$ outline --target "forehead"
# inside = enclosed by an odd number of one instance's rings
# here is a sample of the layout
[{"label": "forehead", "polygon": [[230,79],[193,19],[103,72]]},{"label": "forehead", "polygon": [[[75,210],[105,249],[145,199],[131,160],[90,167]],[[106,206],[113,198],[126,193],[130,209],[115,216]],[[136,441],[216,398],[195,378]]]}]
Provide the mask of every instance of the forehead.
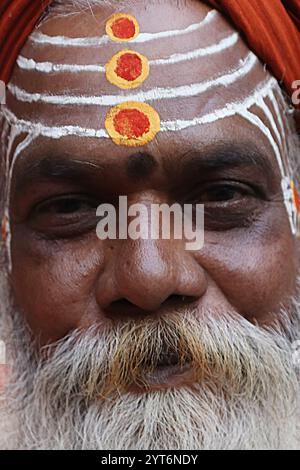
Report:
[{"label": "forehead", "polygon": [[[271,78],[269,74],[223,17],[198,1],[190,0],[180,7],[174,2],[161,2],[149,5],[144,2],[134,2],[122,3],[122,11],[134,15],[139,22],[141,37],[128,44],[105,41],[101,43],[107,20],[116,10],[104,5],[84,14],[59,17],[51,15],[43,22],[24,47],[13,75],[8,98],[8,107],[19,117],[26,121],[41,124],[47,128],[63,129],[72,126],[83,130],[80,135],[64,136],[55,142],[55,146],[97,149],[113,151],[115,155],[127,154],[132,151],[126,147],[118,148],[110,139],[102,138],[82,137],[86,130],[95,130],[101,137],[105,129],[105,118],[111,107],[125,100],[148,102],[159,113],[162,123],[162,132],[158,134],[156,141],[145,146],[150,152],[156,152],[158,142],[162,150],[181,147],[184,153],[185,147],[209,141],[232,138],[257,141],[257,136],[262,147],[271,144],[265,135],[261,135],[260,129],[234,113],[227,119],[218,119],[229,105],[237,105],[252,96],[252,105],[256,101],[252,94]],[[132,90],[123,90],[113,85],[106,79],[105,66],[112,56],[124,48],[129,48],[146,56],[150,63],[150,75],[139,88]],[[50,146],[46,136],[41,136],[33,142]],[[70,38],[91,38],[87,42],[74,41]],[[269,125],[264,114],[258,109],[256,114],[261,114],[262,121]],[[99,44],[94,44],[92,38],[99,38]]]}]

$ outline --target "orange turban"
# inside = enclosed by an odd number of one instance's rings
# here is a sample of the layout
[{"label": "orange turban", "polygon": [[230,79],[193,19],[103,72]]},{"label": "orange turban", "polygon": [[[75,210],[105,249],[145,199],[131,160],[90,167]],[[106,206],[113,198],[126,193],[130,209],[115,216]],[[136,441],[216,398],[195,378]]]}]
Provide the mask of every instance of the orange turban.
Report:
[{"label": "orange turban", "polygon": [[[293,91],[292,84],[295,80],[300,80],[300,0],[205,0],[211,5],[215,7],[231,19],[234,25],[243,35],[249,46],[270,70],[280,83],[284,84],[287,91],[291,96]],[[7,83],[9,79],[19,52],[40,17],[52,0],[1,0],[0,11],[0,79]]]},{"label": "orange turban", "polygon": [[300,0],[208,0],[208,3],[215,7],[230,18],[237,30],[241,32],[252,50],[270,70],[280,83],[283,83],[287,91],[290,95],[293,93],[292,84],[295,80],[300,80]]},{"label": "orange turban", "polygon": [[6,83],[9,81],[14,65],[20,51],[37,22],[52,0],[1,0],[0,7],[0,79]]}]

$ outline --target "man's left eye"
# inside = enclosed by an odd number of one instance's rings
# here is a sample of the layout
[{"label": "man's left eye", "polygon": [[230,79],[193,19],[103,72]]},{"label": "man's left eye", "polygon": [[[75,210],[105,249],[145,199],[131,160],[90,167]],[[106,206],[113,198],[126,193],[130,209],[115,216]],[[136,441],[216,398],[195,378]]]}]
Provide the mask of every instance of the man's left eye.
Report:
[{"label": "man's left eye", "polygon": [[203,204],[220,203],[233,202],[237,201],[246,197],[255,197],[255,191],[248,186],[243,184],[223,184],[215,184],[211,185],[201,192],[200,193],[197,199],[198,203]]}]

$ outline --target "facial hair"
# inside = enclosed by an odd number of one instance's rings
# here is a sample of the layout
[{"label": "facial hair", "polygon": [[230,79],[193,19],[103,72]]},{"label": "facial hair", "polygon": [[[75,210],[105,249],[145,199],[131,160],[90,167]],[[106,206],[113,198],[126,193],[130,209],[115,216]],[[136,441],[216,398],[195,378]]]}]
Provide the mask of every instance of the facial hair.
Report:
[{"label": "facial hair", "polygon": [[[193,311],[177,312],[155,319],[119,322],[106,327],[95,325],[85,330],[75,330],[61,340],[44,348],[37,354],[37,346],[21,314],[11,310],[11,303],[8,299],[6,307],[3,311],[1,331],[10,331],[10,349],[12,353],[13,371],[2,412],[1,448],[18,449],[210,449],[292,449],[300,447],[299,413],[299,374],[293,359],[292,341],[299,338],[299,307],[295,299],[292,312],[281,312],[279,321],[267,329],[252,324],[235,312]],[[194,385],[156,391],[147,390],[147,375],[153,373],[165,353],[177,355],[179,364],[189,364],[195,373]],[[132,385],[143,388],[143,392],[131,392]]]}]

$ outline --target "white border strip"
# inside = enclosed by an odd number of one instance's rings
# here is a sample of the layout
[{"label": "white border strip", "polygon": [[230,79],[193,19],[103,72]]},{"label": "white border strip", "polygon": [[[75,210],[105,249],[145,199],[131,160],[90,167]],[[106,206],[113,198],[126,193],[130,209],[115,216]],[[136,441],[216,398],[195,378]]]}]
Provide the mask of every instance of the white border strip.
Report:
[{"label": "white border strip", "polygon": [[[45,45],[53,45],[65,47],[90,47],[104,45],[110,43],[111,39],[106,35],[99,37],[72,38],[63,36],[50,36],[39,32],[35,32],[30,36],[30,40],[35,43]],[[164,38],[181,36],[198,30],[210,23],[218,16],[218,12],[215,10],[210,10],[201,22],[190,25],[184,29],[166,31],[154,33],[142,33],[136,38],[130,42],[131,44],[136,43],[143,43]]]},{"label": "white border strip", "polygon": [[[85,64],[60,64],[47,61],[45,62],[37,62],[33,59],[29,59],[23,56],[19,56],[17,60],[17,64],[20,69],[28,71],[32,71],[33,70],[42,73],[105,73],[105,65],[101,65],[93,64],[89,65]],[[149,60],[149,65],[153,66],[160,65],[171,65],[192,60],[210,55],[216,54],[232,47],[238,42],[239,36],[238,32],[233,34],[223,39],[218,43],[203,48],[199,48],[185,53],[175,53],[166,58],[164,58]]]},{"label": "white border strip", "polygon": [[227,87],[246,75],[251,71],[258,61],[254,54],[250,52],[245,60],[241,60],[239,66],[229,73],[207,81],[199,83],[171,88],[156,88],[149,90],[127,95],[82,96],[60,95],[53,95],[38,93],[31,93],[12,84],[8,84],[8,89],[13,96],[19,101],[31,103],[44,103],[58,105],[73,105],[96,106],[114,106],[127,101],[138,101],[143,102],[160,100],[178,98],[183,98],[197,96],[205,92],[209,89],[219,86]]}]

